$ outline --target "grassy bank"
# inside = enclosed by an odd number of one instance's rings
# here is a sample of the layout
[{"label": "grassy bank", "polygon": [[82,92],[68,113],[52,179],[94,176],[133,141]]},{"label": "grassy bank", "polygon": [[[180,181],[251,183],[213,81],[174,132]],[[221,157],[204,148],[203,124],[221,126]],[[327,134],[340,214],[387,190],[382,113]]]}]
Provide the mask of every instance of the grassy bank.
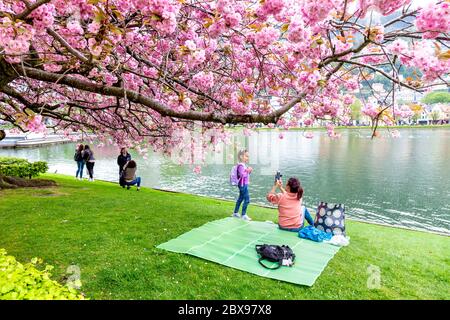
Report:
[{"label": "grassy bank", "polygon": [[[350,246],[342,248],[328,265],[313,287],[303,287],[260,277],[186,255],[167,252],[154,247],[209,221],[229,216],[233,209],[233,203],[189,195],[163,192],[145,188],[138,192],[134,189],[127,191],[111,183],[78,181],[70,177],[58,175],[44,175],[57,181],[59,187],[43,189],[0,190],[0,246],[21,261],[26,261],[36,256],[55,266],[54,279],[63,279],[68,265],[78,265],[81,270],[82,291],[91,299],[401,299],[450,299],[449,287],[450,281],[450,241],[448,237],[421,232],[397,229],[349,221],[347,227],[351,242]],[[249,214],[256,220],[276,220],[276,210],[249,206]],[[377,289],[368,289],[369,266],[377,266],[381,272],[381,287]]]}]

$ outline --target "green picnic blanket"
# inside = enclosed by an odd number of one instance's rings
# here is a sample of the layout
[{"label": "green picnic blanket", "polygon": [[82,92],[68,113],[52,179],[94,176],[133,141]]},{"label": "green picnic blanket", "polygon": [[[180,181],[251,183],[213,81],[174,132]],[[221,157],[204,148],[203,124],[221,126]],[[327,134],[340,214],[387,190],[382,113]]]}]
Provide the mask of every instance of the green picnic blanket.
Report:
[{"label": "green picnic blanket", "polygon": [[[237,269],[265,277],[302,285],[312,286],[326,266],[329,261],[339,249],[339,247],[324,243],[319,243],[299,238],[297,232],[281,231],[275,223],[255,221],[248,222],[240,219],[230,217],[209,222],[178,237],[160,245],[157,248],[179,253],[185,253]],[[255,249],[255,244],[269,244],[288,245],[294,252],[296,256],[294,267],[282,267],[276,270],[269,270],[262,267],[258,262],[259,257]]]}]

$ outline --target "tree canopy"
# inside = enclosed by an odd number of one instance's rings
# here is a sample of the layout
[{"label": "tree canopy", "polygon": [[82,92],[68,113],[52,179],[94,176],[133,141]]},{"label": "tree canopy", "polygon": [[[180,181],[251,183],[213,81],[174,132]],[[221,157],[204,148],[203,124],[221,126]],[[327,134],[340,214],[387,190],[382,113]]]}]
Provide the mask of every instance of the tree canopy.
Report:
[{"label": "tree canopy", "polygon": [[[364,112],[375,120],[391,124],[395,101],[395,88],[402,87],[423,92],[444,81],[444,77],[450,70],[449,49],[450,12],[448,1],[437,1],[424,7],[413,7],[409,0],[96,0],[0,0],[0,119],[10,122],[22,130],[45,131],[44,118],[53,120],[46,126],[62,132],[91,132],[122,145],[134,146],[143,143],[167,152],[180,143],[178,131],[192,128],[194,122],[200,122],[203,128],[213,130],[212,144],[226,139],[225,124],[245,124],[250,128],[258,123],[288,127],[297,126],[300,120],[310,125],[319,120],[329,121],[328,132],[333,139],[338,136],[333,129],[334,124],[349,123],[354,93],[377,74],[388,80],[392,87],[384,97],[376,96],[378,103],[364,108]],[[404,78],[399,76],[404,68],[417,69],[417,76]],[[382,24],[377,22],[376,14],[387,17]]]},{"label": "tree canopy", "polygon": [[422,98],[421,102],[427,104],[447,103],[450,103],[450,92],[442,91],[434,91],[436,92],[431,92],[426,95]]}]

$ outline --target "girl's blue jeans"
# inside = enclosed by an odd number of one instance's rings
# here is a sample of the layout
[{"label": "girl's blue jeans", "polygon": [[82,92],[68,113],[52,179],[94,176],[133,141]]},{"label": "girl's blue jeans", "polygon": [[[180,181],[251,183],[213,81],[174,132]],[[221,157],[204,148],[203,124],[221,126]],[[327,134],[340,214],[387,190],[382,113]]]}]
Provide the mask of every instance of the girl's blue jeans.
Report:
[{"label": "girl's blue jeans", "polygon": [[141,181],[141,177],[137,177],[137,178],[130,182],[125,182],[126,187],[127,186],[130,186],[137,185],[137,187],[140,187]]},{"label": "girl's blue jeans", "polygon": [[304,211],[304,216],[303,225],[299,228],[284,228],[279,225],[279,229],[293,232],[297,232],[302,228],[304,227],[305,221],[306,220],[309,224],[310,225],[314,226],[314,221],[306,207],[302,206],[302,208]]},{"label": "girl's blue jeans", "polygon": [[84,166],[84,161],[77,161],[77,166],[76,177],[78,177],[78,175],[81,179],[82,178]]},{"label": "girl's blue jeans", "polygon": [[241,204],[243,201],[242,211],[242,215],[246,215],[247,208],[249,203],[250,203],[249,191],[248,190],[248,185],[242,185],[244,186],[239,186],[239,197],[236,203],[234,213],[238,213]]}]

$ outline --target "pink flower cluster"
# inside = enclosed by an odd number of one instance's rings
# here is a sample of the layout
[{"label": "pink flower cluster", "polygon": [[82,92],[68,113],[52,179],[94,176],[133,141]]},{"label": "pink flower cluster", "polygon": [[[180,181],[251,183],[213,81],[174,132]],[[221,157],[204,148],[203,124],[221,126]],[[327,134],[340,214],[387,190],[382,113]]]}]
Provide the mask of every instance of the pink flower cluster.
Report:
[{"label": "pink flower cluster", "polygon": [[400,56],[400,55],[408,50],[408,43],[405,41],[401,39],[397,39],[387,46],[387,50],[393,54],[396,55]]},{"label": "pink flower cluster", "polygon": [[30,43],[34,36],[34,29],[27,25],[21,22],[13,24],[11,20],[7,17],[3,18],[0,18],[0,47],[3,47],[5,55],[9,55],[7,58],[9,62],[16,63],[20,62],[21,58],[20,55],[27,53],[29,49]]},{"label": "pink flower cluster", "polygon": [[206,59],[206,54],[205,50],[201,49],[197,49],[199,50],[190,51],[192,52],[187,56],[187,63],[190,69],[192,69],[197,66],[203,63]]},{"label": "pink flower cluster", "polygon": [[30,117],[26,123],[26,129],[32,132],[39,133],[45,133],[46,131],[46,127],[42,122],[42,116],[40,115],[35,115],[31,117]]},{"label": "pink flower cluster", "polygon": [[[80,24],[80,22],[76,20],[72,20],[68,22],[67,23],[66,27],[72,36],[73,35],[83,35],[84,33],[84,31]],[[90,32],[94,31],[95,30],[90,30]],[[99,26],[98,23],[97,25]]]},{"label": "pink flower cluster", "polygon": [[214,78],[212,72],[206,72],[202,71],[194,75],[192,79],[195,85],[200,89],[205,91],[211,89],[214,85]]},{"label": "pink flower cluster", "polygon": [[304,71],[300,72],[300,73],[297,80],[297,88],[305,92],[310,93],[314,92],[315,90],[318,86],[318,82],[321,78],[320,72],[316,70],[316,71],[312,72]]},{"label": "pink flower cluster", "polygon": [[236,4],[229,0],[218,0],[216,6],[217,11],[221,14],[223,19],[225,22],[225,26],[231,28],[238,26],[242,19],[241,15],[238,9],[237,11],[234,5]]},{"label": "pink flower cluster", "polygon": [[260,2],[261,4],[256,11],[256,13],[259,19],[265,21],[268,17],[270,15],[277,15],[281,13],[285,6],[285,0],[266,0],[262,2]]},{"label": "pink flower cluster", "polygon": [[423,75],[422,79],[426,81],[432,81],[438,78],[440,75],[445,74],[450,72],[450,59],[440,59],[435,53],[435,48],[432,43],[428,43],[422,42],[420,46],[416,46],[408,52],[407,56],[401,58],[402,63],[409,67],[421,69]]},{"label": "pink flower cluster", "polygon": [[383,15],[388,15],[392,13],[396,10],[410,3],[412,0],[359,0],[359,4],[358,11],[362,14],[363,18],[370,9],[375,9]]},{"label": "pink flower cluster", "polygon": [[431,3],[426,7],[421,9],[419,14],[416,20],[416,26],[419,31],[424,32],[423,38],[430,39],[435,38],[441,33],[448,33],[450,30],[450,3],[447,1],[443,1],[440,3]]},{"label": "pink flower cluster", "polygon": [[343,103],[346,105],[351,105],[354,101],[355,97],[354,99],[354,96],[347,94],[343,97]]},{"label": "pink flower cluster", "polygon": [[365,54],[369,54],[362,57],[361,60],[363,63],[368,64],[374,65],[382,63],[387,61],[387,59],[386,55],[384,55],[382,51],[377,48],[379,47],[374,47],[376,48],[371,48],[363,52]]},{"label": "pink flower cluster", "polygon": [[280,31],[272,27],[265,27],[260,31],[255,34],[255,44],[260,48],[265,48],[267,47],[279,39],[280,35]]},{"label": "pink flower cluster", "polygon": [[163,34],[172,34],[176,30],[177,26],[177,15],[180,9],[180,3],[176,0],[131,0],[135,8],[140,11],[144,14],[150,16],[149,23],[152,26]]},{"label": "pink flower cluster", "polygon": [[314,120],[310,118],[308,118],[304,120],[303,123],[305,126],[311,126],[314,122]]},{"label": "pink flower cluster", "polygon": [[302,14],[304,18],[305,23],[311,25],[315,24],[323,20],[328,17],[330,13],[335,7],[338,1],[332,0],[306,0],[301,8]]},{"label": "pink flower cluster", "polygon": [[310,39],[310,32],[309,28],[306,28],[302,18],[299,16],[294,16],[291,20],[288,30],[288,40],[292,42],[296,42],[296,43],[305,41]]},{"label": "pink flower cluster", "polygon": [[379,111],[377,106],[370,102],[366,104],[361,108],[361,112],[366,115],[373,119],[378,115]]},{"label": "pink flower cluster", "polygon": [[380,11],[383,15],[388,15],[392,13],[396,10],[404,6],[404,5],[408,5],[411,1],[412,0],[369,0],[368,2],[367,0],[368,7],[374,7]]},{"label": "pink flower cluster", "polygon": [[30,17],[33,18],[33,25],[37,32],[40,33],[45,33],[47,28],[52,26],[54,22],[54,15],[56,14],[54,5],[52,4],[46,4],[41,6],[40,6],[35,10],[31,13]]}]

